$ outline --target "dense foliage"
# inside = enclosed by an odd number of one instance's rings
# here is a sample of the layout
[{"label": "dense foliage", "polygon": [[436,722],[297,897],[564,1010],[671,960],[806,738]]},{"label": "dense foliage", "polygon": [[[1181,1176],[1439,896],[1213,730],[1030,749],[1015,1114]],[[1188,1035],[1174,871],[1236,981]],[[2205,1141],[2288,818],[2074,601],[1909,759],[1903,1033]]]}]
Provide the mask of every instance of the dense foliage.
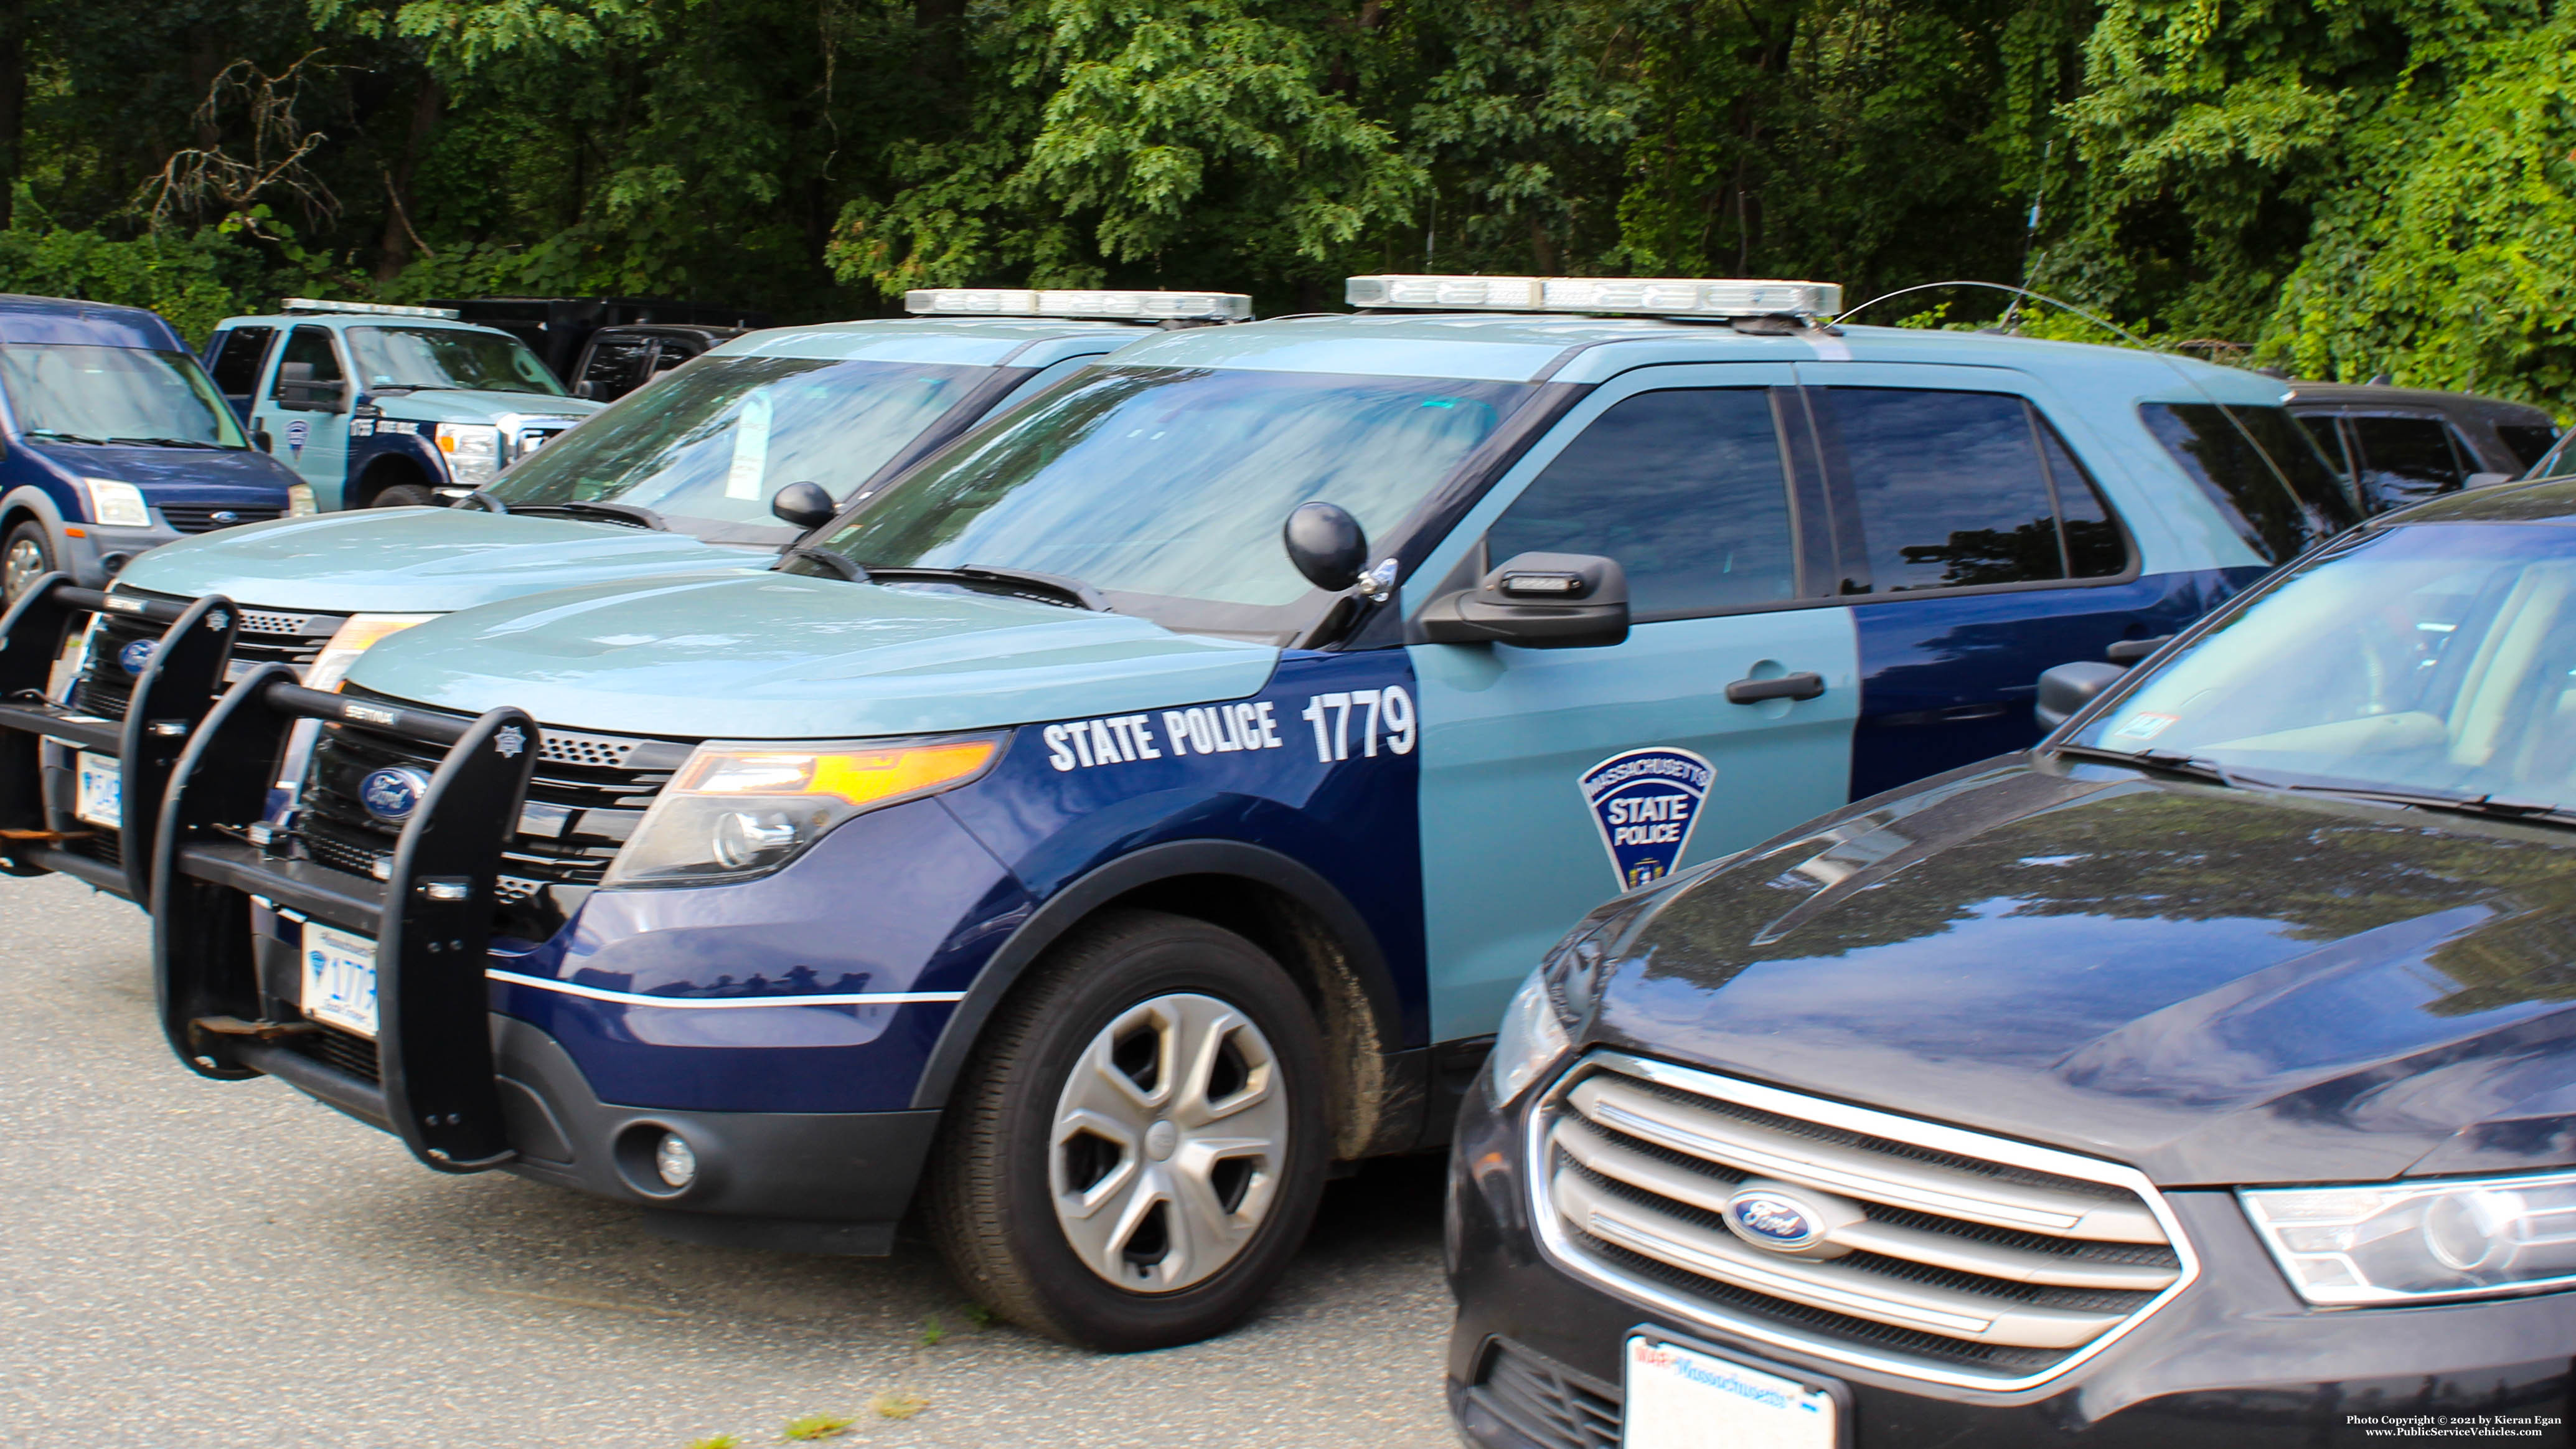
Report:
[{"label": "dense foliage", "polygon": [[[1843,282],[1851,299],[1950,277],[2032,282],[2169,339],[2229,339],[2302,373],[2467,386],[2559,404],[2576,378],[2564,332],[2576,300],[2575,9],[2549,0],[878,0],[874,0],[21,0],[0,17],[0,286],[150,303],[198,333],[217,314],[284,295],[668,295],[765,307],[787,319],[884,312],[908,285],[971,283],[1205,286],[1254,291],[1265,313],[1335,306],[1342,274],[1387,269],[1813,276]],[[1870,314],[1992,318],[1999,298],[1930,292]]]}]

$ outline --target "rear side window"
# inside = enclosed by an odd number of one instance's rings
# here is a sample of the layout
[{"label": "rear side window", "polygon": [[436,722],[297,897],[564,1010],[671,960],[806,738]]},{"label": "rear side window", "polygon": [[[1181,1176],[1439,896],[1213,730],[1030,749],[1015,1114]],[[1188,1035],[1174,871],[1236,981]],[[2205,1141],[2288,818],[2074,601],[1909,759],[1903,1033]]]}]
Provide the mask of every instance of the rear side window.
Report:
[{"label": "rear side window", "polygon": [[2148,403],[2139,408],[2143,423],[2257,556],[2274,564],[2294,556],[2308,545],[2358,523],[2359,514],[2306,432],[2281,407],[2198,403]]},{"label": "rear side window", "polygon": [[2557,436],[2556,430],[2544,424],[2519,424],[2497,423],[2495,429],[2501,440],[2517,457],[2518,461],[2527,468],[2535,464],[2549,451]]},{"label": "rear side window", "polygon": [[2365,504],[2372,513],[2405,505],[2458,489],[2465,474],[2445,424],[2436,418],[2364,415],[2348,417],[2358,457],[2357,478]]},{"label": "rear side window", "polygon": [[1584,430],[1507,509],[1486,536],[1493,563],[1530,551],[1590,554],[1616,559],[1627,575],[1633,616],[1642,620],[1700,615],[1791,599],[1795,591],[1795,554],[1786,479],[1770,398],[1764,389],[1675,389],[1638,394],[1613,406]]},{"label": "rear side window", "polygon": [[655,346],[650,338],[620,338],[594,344],[579,380],[592,386],[594,399],[605,400],[617,398],[641,385],[648,377]]},{"label": "rear side window", "polygon": [[[1860,546],[1844,548],[1847,572],[1838,592],[1876,594],[2051,581],[2122,573],[2126,548],[2106,506],[2070,452],[2023,398],[2008,394],[1908,389],[1830,388],[1813,392],[1832,468],[1847,485],[1848,512],[1857,516]],[[1851,567],[1856,555],[1867,564],[1865,581]]]},{"label": "rear side window", "polygon": [[221,336],[209,371],[219,390],[228,396],[246,397],[256,391],[260,374],[277,329],[264,326],[245,326],[232,329]]}]

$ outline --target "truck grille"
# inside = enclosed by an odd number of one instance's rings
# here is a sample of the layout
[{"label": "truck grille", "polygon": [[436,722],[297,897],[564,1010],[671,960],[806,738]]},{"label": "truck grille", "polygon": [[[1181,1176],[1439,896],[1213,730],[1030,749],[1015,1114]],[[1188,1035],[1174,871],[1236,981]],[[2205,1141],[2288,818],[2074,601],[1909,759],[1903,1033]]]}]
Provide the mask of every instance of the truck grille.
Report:
[{"label": "truck grille", "polygon": [[218,505],[160,504],[159,509],[164,519],[173,530],[185,534],[197,534],[224,527],[272,520],[283,516],[283,508]]},{"label": "truck grille", "polygon": [[[1708,1324],[1918,1378],[1992,1388],[2036,1383],[2070,1368],[2181,1288],[2193,1271],[2187,1248],[2143,1176],[2110,1164],[1613,1053],[1599,1053],[1572,1071],[1531,1116],[1531,1179],[1543,1235],[1574,1270]],[[1795,1253],[1739,1235],[1726,1216],[1729,1200],[1747,1188],[1776,1190],[1826,1230],[1821,1244]]]},{"label": "truck grille", "polygon": [[[102,614],[70,702],[78,712],[111,720],[123,720],[129,706],[134,679],[120,663],[123,649],[136,641],[158,641],[165,627],[130,615]],[[285,662],[300,670],[309,665],[344,621],[341,616],[243,607],[232,653],[232,674],[238,675],[250,666],[272,662]],[[183,605],[186,599],[134,591],[121,592]]]},{"label": "truck grille", "polygon": [[[541,941],[551,936],[590,887],[596,886],[650,804],[693,749],[689,742],[596,734],[543,727],[539,758],[518,825],[506,844],[498,889],[504,919],[500,934]],[[338,870],[381,878],[389,869],[401,824],[376,820],[361,804],[360,783],[376,769],[407,766],[432,774],[441,760],[439,749],[346,723],[329,723],[320,732],[299,798],[296,832],[308,857]]]}]

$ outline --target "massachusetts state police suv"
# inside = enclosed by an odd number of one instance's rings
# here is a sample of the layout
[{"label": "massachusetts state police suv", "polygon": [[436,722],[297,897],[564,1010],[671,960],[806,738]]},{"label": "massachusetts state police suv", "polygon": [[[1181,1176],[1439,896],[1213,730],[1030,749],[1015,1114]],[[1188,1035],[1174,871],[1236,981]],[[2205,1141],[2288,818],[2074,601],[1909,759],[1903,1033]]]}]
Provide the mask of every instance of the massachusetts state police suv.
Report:
[{"label": "massachusetts state police suv", "polygon": [[[1105,359],[850,505],[774,572],[600,583],[466,610],[389,638],[331,695],[270,669],[241,681],[196,736],[168,805],[155,894],[172,1041],[205,1074],[269,1074],[398,1135],[433,1168],[505,1170],[646,1208],[659,1229],[701,1241],[879,1253],[916,1207],[971,1290],[1013,1320],[1089,1346],[1136,1349],[1214,1333],[1251,1309],[1296,1248],[1332,1164],[1437,1144],[1516,984],[1590,905],[1869,793],[2033,740],[2031,684],[2042,668],[2163,637],[2351,514],[2266,378],[2147,354],[2001,337],[1825,326],[1837,289],[1813,283],[1380,277],[1350,283],[1358,314],[1169,333]],[[283,809],[225,761],[304,737]]]}]

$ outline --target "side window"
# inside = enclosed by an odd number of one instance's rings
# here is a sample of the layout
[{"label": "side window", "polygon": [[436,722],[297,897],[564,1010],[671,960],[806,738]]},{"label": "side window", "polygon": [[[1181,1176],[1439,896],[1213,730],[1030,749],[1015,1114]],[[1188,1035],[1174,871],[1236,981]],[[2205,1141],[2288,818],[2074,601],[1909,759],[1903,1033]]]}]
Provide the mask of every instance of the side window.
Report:
[{"label": "side window", "polygon": [[2351,467],[2342,438],[2338,413],[2307,413],[2296,415],[2298,423],[2308,434],[2329,465],[2349,478]]},{"label": "side window", "polygon": [[2464,476],[2444,423],[2438,419],[2394,416],[2356,416],[2349,419],[2359,457],[2358,480],[2364,499],[2373,511],[2394,507],[2458,489]]},{"label": "side window", "polygon": [[343,375],[329,329],[315,327],[297,327],[289,334],[272,394],[282,407],[308,407],[312,405],[302,387],[308,384],[324,384],[341,382]]},{"label": "side window", "polygon": [[1701,615],[1786,600],[1795,595],[1795,553],[1786,478],[1769,392],[1764,389],[1677,389],[1643,393],[1615,404],[1586,428],[1505,511],[1486,536],[1489,558],[1496,564],[1525,551],[1597,554],[1619,561],[1629,581],[1632,616],[1640,620]]},{"label": "side window", "polygon": [[604,401],[619,397],[641,385],[647,379],[654,344],[648,337],[610,339],[593,345],[579,381],[593,389],[586,395]]},{"label": "side window", "polygon": [[2142,403],[2140,420],[2253,552],[2267,563],[2285,562],[2309,545],[2356,523],[2360,517],[2343,486],[2309,436],[2278,406],[2195,403]]},{"label": "side window", "polygon": [[2033,409],[2033,420],[2058,506],[2067,560],[2066,576],[2081,579],[2119,576],[2129,567],[2126,539],[2098,488],[2050,424]]},{"label": "side window", "polygon": [[1816,390],[1827,448],[1848,486],[1871,578],[1843,580],[1840,593],[1884,593],[2062,579],[2067,573],[2048,476],[2027,404],[2015,395],[1950,391],[1837,387]]},{"label": "side window", "polygon": [[231,329],[223,335],[210,369],[212,379],[223,394],[234,398],[246,397],[255,392],[268,351],[276,333],[276,328],[261,326],[244,326]]},{"label": "side window", "polygon": [[2536,464],[2551,448],[2557,435],[2554,429],[2544,424],[2496,423],[2495,429],[2501,440],[2526,468]]}]

